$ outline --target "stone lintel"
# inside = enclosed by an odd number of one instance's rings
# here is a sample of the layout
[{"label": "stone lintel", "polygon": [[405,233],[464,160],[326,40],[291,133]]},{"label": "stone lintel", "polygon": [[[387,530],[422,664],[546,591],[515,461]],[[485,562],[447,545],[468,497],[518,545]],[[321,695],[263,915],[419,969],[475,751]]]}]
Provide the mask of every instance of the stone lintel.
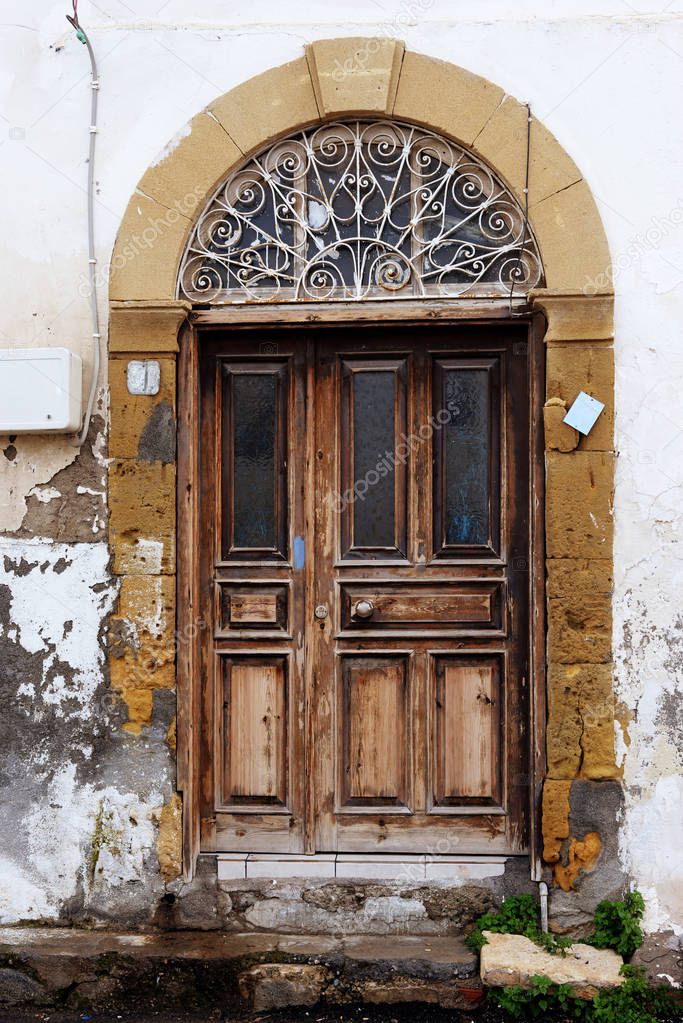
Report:
[{"label": "stone lintel", "polygon": [[545,314],[548,324],[545,339],[547,343],[555,341],[599,341],[612,342],[614,334],[613,309],[614,305],[614,296],[612,292],[593,294],[567,291],[560,289],[533,289],[529,296],[532,306]]},{"label": "stone lintel", "polygon": [[145,353],[178,352],[177,338],[179,329],[186,319],[192,307],[190,302],[185,300],[170,300],[166,302],[139,300],[114,301],[110,305],[109,338],[109,353]]}]

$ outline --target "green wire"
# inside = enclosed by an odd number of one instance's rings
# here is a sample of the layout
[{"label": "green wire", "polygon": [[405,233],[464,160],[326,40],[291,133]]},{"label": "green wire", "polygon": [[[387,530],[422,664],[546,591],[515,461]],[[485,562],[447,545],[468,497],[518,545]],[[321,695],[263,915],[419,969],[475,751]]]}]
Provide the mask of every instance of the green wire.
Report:
[{"label": "green wire", "polygon": [[85,44],[86,43],[86,39],[85,35],[82,30],[83,29],[78,28],[76,32],[77,37],[81,43]]}]

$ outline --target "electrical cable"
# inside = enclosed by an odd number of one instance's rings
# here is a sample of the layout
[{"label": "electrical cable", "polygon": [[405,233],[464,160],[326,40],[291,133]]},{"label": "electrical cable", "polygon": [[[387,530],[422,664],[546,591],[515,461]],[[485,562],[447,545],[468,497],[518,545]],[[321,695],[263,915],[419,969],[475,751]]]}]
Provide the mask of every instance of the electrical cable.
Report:
[{"label": "electrical cable", "polygon": [[512,304],[515,280],[519,272],[524,252],[528,231],[529,189],[530,147],[532,117],[531,113],[530,104],[526,102],[527,118],[526,155],[525,174],[524,197],[524,215],[522,240],[516,263],[511,275],[511,282],[509,296],[509,310],[512,311]]},{"label": "electrical cable", "polygon": [[91,65],[91,106],[89,136],[88,174],[87,193],[88,251],[89,280],[93,349],[93,362],[91,383],[81,432],[70,441],[74,446],[81,447],[88,435],[94,404],[100,365],[100,332],[96,285],[96,265],[94,233],[94,162],[97,127],[98,94],[99,86],[98,71],[94,51],[87,34],[79,23],[77,7],[79,0],[72,0],[73,14],[65,16],[76,31],[76,36],[87,48]]}]

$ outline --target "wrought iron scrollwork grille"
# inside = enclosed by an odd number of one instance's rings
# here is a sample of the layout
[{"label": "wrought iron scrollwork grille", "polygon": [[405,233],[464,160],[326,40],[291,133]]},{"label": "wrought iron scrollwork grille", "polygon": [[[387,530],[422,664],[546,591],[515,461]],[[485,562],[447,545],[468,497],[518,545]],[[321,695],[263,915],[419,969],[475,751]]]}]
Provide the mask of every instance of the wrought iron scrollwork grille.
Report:
[{"label": "wrought iron scrollwork grille", "polygon": [[179,276],[179,295],[201,304],[278,301],[321,301],[429,297],[507,296],[513,288],[518,295],[543,282],[543,270],[538,249],[518,202],[492,171],[468,151],[426,129],[398,122],[353,120],[316,126],[276,143],[252,159],[223,183],[199,218],[186,249]]}]

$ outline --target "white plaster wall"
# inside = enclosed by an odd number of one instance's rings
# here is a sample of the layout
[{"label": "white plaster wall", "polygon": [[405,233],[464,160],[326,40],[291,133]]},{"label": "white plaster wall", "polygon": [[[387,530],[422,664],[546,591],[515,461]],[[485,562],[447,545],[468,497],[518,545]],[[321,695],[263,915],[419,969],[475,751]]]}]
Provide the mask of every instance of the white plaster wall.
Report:
[{"label": "white plaster wall", "polygon": [[[259,71],[300,55],[305,41],[344,34],[401,35],[411,48],[457,63],[495,81],[519,99],[527,100],[581,167],[599,203],[616,267],[617,443],[615,639],[619,697],[632,720],[619,740],[627,786],[627,807],[622,829],[622,855],[636,882],[648,896],[648,928],[683,928],[681,725],[670,719],[683,685],[683,551],[681,540],[683,465],[683,117],[683,0],[486,0],[466,4],[452,0],[364,0],[342,4],[256,0],[240,5],[201,0],[190,6],[181,0],[80,0],[80,15],[92,38],[101,67],[101,119],[98,140],[96,225],[99,266],[106,267],[120,218],[139,177],[186,120],[217,95]],[[85,271],[85,184],[89,88],[87,56],[63,18],[71,4],[40,0],[20,7],[3,0],[0,66],[0,159],[2,223],[0,246],[4,300],[0,328],[0,344],[66,344],[84,352],[88,368],[89,323],[82,287]],[[37,456],[35,441],[19,442],[20,490],[44,483],[73,456],[60,441],[44,441]],[[20,495],[0,498],[1,529],[18,529],[23,513]],[[66,870],[70,854],[64,842],[53,854]],[[104,313],[106,287],[98,295]]]}]

